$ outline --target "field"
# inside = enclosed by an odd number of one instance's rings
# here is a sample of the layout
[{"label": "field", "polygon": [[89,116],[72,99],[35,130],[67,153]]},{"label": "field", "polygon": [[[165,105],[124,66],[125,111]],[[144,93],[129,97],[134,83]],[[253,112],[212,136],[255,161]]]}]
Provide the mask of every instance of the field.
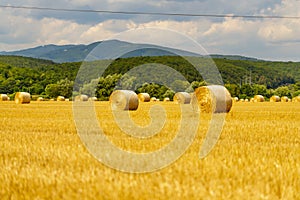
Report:
[{"label": "field", "polygon": [[[72,113],[72,102],[32,102],[27,105],[17,105],[13,102],[0,102],[0,199],[273,199],[300,199],[300,103],[235,103],[231,111],[226,117],[226,121],[220,139],[215,147],[209,155],[203,159],[199,159],[199,150],[208,126],[209,116],[201,115],[201,122],[196,139],[184,155],[174,163],[167,167],[155,172],[138,174],[124,173],[110,168],[100,163],[88,152],[77,134]],[[138,124],[145,125],[151,121],[148,112],[150,105],[158,104],[166,108],[167,122],[159,134],[145,140],[138,140],[122,133],[115,123],[107,102],[96,102],[97,115],[106,135],[117,145],[130,151],[145,152],[154,150],[170,142],[178,128],[180,121],[180,113],[177,105],[170,103],[143,103],[137,112],[131,112],[133,120]]]}]

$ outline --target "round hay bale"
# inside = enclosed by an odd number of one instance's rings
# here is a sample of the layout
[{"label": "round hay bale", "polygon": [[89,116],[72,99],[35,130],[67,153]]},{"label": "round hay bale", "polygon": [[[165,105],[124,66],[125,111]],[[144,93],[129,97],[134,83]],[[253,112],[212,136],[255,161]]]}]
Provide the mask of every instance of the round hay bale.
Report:
[{"label": "round hay bale", "polygon": [[261,95],[255,95],[254,98],[254,102],[264,102],[265,100],[263,96]]},{"label": "round hay bale", "polygon": [[169,102],[171,100],[169,99],[171,98],[167,97],[163,99],[163,102]]},{"label": "round hay bale", "polygon": [[288,102],[292,102],[293,101],[289,98],[288,97]]},{"label": "round hay bale", "polygon": [[68,98],[64,100],[67,102],[69,102],[71,100]]},{"label": "round hay bale", "polygon": [[249,99],[245,99],[245,102],[249,102]]},{"label": "round hay bale", "polygon": [[65,97],[61,96],[58,96],[57,99],[57,101],[65,101]]},{"label": "round hay bale", "polygon": [[156,101],[156,97],[151,97],[150,102],[155,102]]},{"label": "round hay bale", "polygon": [[44,101],[43,97],[39,97],[38,96],[37,101]]},{"label": "round hay bale", "polygon": [[90,101],[97,101],[97,97],[91,97],[87,100]]},{"label": "round hay bale", "polygon": [[288,98],[289,99],[287,96],[283,96],[282,98],[281,96],[281,102],[288,102]]},{"label": "round hay bale", "polygon": [[128,90],[115,90],[110,96],[109,100],[111,103],[113,111],[114,110],[137,110],[139,104],[139,100],[137,95],[135,92]]},{"label": "round hay bale", "polygon": [[178,92],[174,95],[173,100],[174,102],[178,104],[189,104],[191,101],[191,95],[189,93],[185,92]]},{"label": "round hay bale", "polygon": [[139,93],[138,96],[139,101],[142,102],[150,102],[150,95],[147,93]]},{"label": "round hay bale", "polygon": [[234,97],[233,99],[232,97],[233,102],[238,102],[239,100],[239,98],[238,97]]},{"label": "round hay bale", "polygon": [[254,102],[254,98],[250,98],[250,102]]},{"label": "round hay bale", "polygon": [[88,101],[88,99],[89,99],[87,95],[79,95],[75,97],[75,101]]},{"label": "round hay bale", "polygon": [[26,104],[30,103],[31,97],[29,93],[25,92],[17,92],[15,95],[15,103],[18,104]]},{"label": "round hay bale", "polygon": [[240,102],[244,102],[245,100],[244,99],[240,99]]},{"label": "round hay bale", "polygon": [[274,95],[270,98],[270,102],[280,102],[280,100],[281,100],[279,96],[275,95]]},{"label": "round hay bale", "polygon": [[0,101],[9,101],[9,97],[5,94],[0,94]]},{"label": "round hay bale", "polygon": [[231,96],[229,92],[224,86],[218,85],[211,85],[209,86],[203,86],[195,89],[195,95],[192,96],[192,100],[191,102],[194,109],[194,110],[198,111],[199,107],[201,112],[212,113],[212,112],[219,113],[229,112],[232,106],[232,100]]},{"label": "round hay bale", "polygon": [[292,102],[300,102],[300,96],[297,96],[292,98]]}]

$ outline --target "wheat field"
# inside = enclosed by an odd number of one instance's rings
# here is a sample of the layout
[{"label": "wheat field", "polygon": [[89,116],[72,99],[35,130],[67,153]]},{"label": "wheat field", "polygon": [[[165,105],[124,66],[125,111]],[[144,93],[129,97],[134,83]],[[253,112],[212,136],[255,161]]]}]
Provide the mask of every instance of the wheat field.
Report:
[{"label": "wheat field", "polygon": [[[72,112],[72,102],[32,102],[27,105],[17,105],[13,102],[0,102],[0,199],[273,199],[300,199],[300,103],[235,103],[231,111],[226,117],[226,122],[224,126],[218,143],[209,155],[203,159],[199,159],[199,150],[208,126],[210,116],[202,114],[196,138],[184,155],[174,163],[167,167],[151,173],[134,174],[121,172],[103,165],[89,153],[77,135]],[[171,141],[178,128],[180,121],[180,113],[177,105],[170,102],[154,102],[141,104],[138,110],[130,113],[134,122],[140,125],[147,125],[151,120],[148,112],[151,105],[158,104],[164,107],[166,111],[167,120],[164,127],[159,134],[145,140],[138,140],[123,133],[114,122],[108,102],[95,102],[97,115],[104,132],[113,143],[127,150],[141,152],[151,151],[161,147]]]}]

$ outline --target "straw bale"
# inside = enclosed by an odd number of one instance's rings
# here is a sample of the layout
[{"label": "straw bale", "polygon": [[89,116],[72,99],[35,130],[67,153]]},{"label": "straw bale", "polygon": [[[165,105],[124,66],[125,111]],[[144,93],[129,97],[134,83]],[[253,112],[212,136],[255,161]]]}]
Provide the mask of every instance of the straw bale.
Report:
[{"label": "straw bale", "polygon": [[9,97],[5,94],[0,94],[0,101],[9,101]]},{"label": "straw bale", "polygon": [[25,92],[17,92],[15,95],[15,103],[18,104],[26,104],[30,103],[31,99],[31,97],[29,93]]},{"label": "straw bale", "polygon": [[65,101],[65,97],[61,96],[58,96],[57,99],[57,101]]},{"label": "straw bale", "polygon": [[270,102],[280,102],[281,100],[279,96],[275,95],[274,95],[270,98]]},{"label": "straw bale", "polygon": [[139,101],[142,102],[150,102],[150,95],[147,93],[139,93],[138,96]]},{"label": "straw bale", "polygon": [[109,98],[113,110],[137,110],[139,104],[139,100],[137,95],[135,92],[128,90],[116,90],[111,94],[110,99]]},{"label": "straw bale", "polygon": [[254,98],[254,102],[264,102],[265,100],[263,96],[261,95],[255,95]]},{"label": "straw bale", "polygon": [[287,96],[283,96],[282,98],[281,96],[281,102],[288,102],[288,98],[289,99]]},{"label": "straw bale", "polygon": [[195,93],[192,97],[192,101],[191,101],[193,108],[197,111],[200,109],[201,112],[210,113],[214,112],[217,113],[229,112],[232,106],[232,98],[230,94],[227,89],[223,86],[219,85],[211,85],[209,86],[203,86],[195,89]]},{"label": "straw bale", "polygon": [[173,100],[174,102],[180,104],[189,104],[191,101],[191,95],[189,93],[185,92],[178,92],[174,95]]}]

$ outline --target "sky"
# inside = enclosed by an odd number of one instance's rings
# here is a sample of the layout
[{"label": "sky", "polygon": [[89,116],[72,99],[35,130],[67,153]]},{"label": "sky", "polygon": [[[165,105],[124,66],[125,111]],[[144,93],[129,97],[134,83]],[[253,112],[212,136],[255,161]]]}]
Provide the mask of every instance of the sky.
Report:
[{"label": "sky", "polygon": [[[194,14],[224,14],[229,16],[224,18],[173,16],[143,15],[132,15],[53,11],[22,9],[0,8],[0,51],[10,51],[50,44],[87,44],[97,41],[106,40],[124,32],[139,29],[155,28],[166,29],[182,34],[199,44],[210,54],[242,55],[267,60],[300,61],[300,19],[255,19],[230,17],[230,15],[265,15],[288,16],[300,16],[300,0],[254,0],[250,1],[228,0],[142,0],[67,0],[54,1],[44,0],[17,0],[13,1],[1,0],[0,5],[45,7],[50,8],[78,9],[143,12],[181,13]],[[161,34],[160,39],[170,41],[175,47],[179,41],[166,34]],[[142,41],[140,37],[137,41]]]}]

